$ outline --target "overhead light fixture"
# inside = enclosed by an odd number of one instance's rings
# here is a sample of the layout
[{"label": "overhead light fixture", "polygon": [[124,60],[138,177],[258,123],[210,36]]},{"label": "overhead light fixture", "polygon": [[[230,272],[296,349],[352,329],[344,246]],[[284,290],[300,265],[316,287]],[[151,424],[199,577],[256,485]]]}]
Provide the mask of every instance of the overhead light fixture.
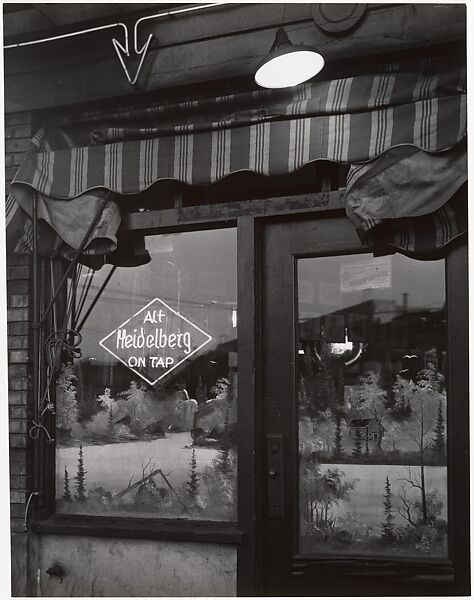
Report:
[{"label": "overhead light fixture", "polygon": [[308,80],[321,71],[325,63],[323,56],[312,47],[303,45],[295,45],[291,43],[283,27],[279,27],[269,54],[259,65],[255,75],[255,80],[258,85],[265,88],[283,88],[295,86]]}]

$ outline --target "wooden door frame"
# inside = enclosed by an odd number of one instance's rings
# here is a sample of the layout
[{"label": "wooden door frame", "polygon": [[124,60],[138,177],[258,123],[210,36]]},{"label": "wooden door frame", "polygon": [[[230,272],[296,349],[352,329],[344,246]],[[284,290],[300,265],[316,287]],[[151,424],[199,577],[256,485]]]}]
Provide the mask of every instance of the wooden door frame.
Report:
[{"label": "wooden door frame", "polygon": [[[427,594],[469,594],[469,526],[468,395],[468,336],[466,322],[468,313],[467,278],[467,244],[465,240],[454,241],[446,253],[446,289],[448,324],[448,396],[451,400],[448,404],[448,435],[451,443],[448,447],[448,521],[450,525],[449,548],[450,560],[442,563],[435,561],[416,561],[417,574],[413,560],[366,560],[329,558],[316,561],[303,560],[292,563],[302,577],[309,577],[319,569],[337,574],[354,572],[358,580],[365,579],[365,586],[357,590],[365,595],[385,595],[398,586],[398,594],[422,595]],[[280,356],[286,364],[291,363],[288,348],[281,350],[274,335],[268,340],[270,322],[277,320],[282,328],[291,331],[295,337],[294,310],[295,261],[298,256],[316,255],[304,235],[290,233],[295,219],[283,223],[267,222],[262,233],[262,298],[260,312],[262,318],[259,362],[261,366],[260,407],[262,424],[266,418],[270,425],[281,429],[289,442],[294,444],[295,427],[290,420],[295,418],[293,412],[282,413],[282,407],[271,396],[272,386],[268,384],[275,366],[270,364],[269,356]],[[263,518],[261,552],[265,552],[265,535],[272,536],[266,542],[271,549],[279,544],[286,548],[293,545],[290,528],[277,524],[269,535]],[[288,557],[275,567],[271,580],[280,594],[284,595],[285,578],[282,570],[291,568],[292,560]],[[267,264],[267,237],[272,233],[278,241],[278,259]],[[271,268],[282,287],[272,292],[266,289],[265,278],[272,275]],[[260,445],[261,467],[261,487],[265,488],[265,446],[261,438]],[[286,302],[291,308],[283,315],[277,311],[272,300],[278,290],[278,302]],[[293,368],[287,370],[285,389],[295,389]],[[328,250],[337,236],[334,227],[329,227]],[[353,247],[351,243],[345,252],[369,250],[358,244]],[[285,500],[285,511],[290,511],[295,498]],[[261,575],[262,594],[269,593],[265,588],[265,573]],[[296,469],[287,456],[284,469]],[[323,240],[322,250],[316,253],[324,256],[327,242]],[[333,593],[328,588],[320,590],[321,596]],[[265,496],[261,500],[261,516],[265,510]],[[330,254],[340,253],[336,247]]]}]

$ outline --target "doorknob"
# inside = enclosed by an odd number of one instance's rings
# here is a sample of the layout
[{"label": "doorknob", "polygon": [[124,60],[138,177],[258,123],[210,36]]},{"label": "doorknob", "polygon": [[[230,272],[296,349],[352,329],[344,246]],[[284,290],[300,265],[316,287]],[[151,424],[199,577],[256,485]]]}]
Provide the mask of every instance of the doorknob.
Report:
[{"label": "doorknob", "polygon": [[283,503],[283,441],[281,435],[267,435],[266,439],[267,471],[268,476],[267,487],[267,512],[269,518],[284,518]]}]

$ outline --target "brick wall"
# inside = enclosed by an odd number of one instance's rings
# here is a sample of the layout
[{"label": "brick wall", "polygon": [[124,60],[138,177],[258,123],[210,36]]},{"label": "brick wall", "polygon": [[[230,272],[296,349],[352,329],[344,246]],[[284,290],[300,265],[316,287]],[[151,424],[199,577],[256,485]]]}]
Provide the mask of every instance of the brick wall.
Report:
[{"label": "brick wall", "polygon": [[[30,323],[31,305],[31,261],[30,256],[7,254],[7,310],[9,406],[10,478],[10,501],[12,565],[12,596],[27,596],[27,561],[28,551],[27,534],[22,530],[27,498],[31,488],[32,445],[28,435],[29,421],[32,412],[31,359],[32,344]],[[6,193],[8,193],[11,181],[21,161],[33,132],[31,113],[17,113],[5,115],[5,165]]]}]

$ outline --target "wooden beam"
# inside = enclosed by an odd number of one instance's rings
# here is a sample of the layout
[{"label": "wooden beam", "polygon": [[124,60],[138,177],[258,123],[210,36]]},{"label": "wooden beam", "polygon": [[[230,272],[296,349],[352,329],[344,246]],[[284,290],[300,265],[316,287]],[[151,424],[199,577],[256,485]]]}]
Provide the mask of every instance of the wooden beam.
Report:
[{"label": "wooden beam", "polygon": [[118,537],[126,539],[150,539],[182,541],[239,544],[242,540],[244,534],[233,524],[203,521],[186,521],[185,519],[173,520],[107,517],[100,517],[73,515],[56,515],[50,519],[34,522],[33,527],[35,532],[58,535],[87,535],[101,537]]},{"label": "wooden beam", "polygon": [[[24,8],[4,14],[3,19],[4,38],[10,35],[14,32],[17,36],[30,36],[37,35],[37,32],[45,28],[51,27],[50,21],[42,14],[36,10],[34,8],[31,4],[21,4]],[[4,4],[4,11],[6,6]]]},{"label": "wooden beam", "polygon": [[198,226],[216,222],[230,222],[240,217],[248,215],[260,217],[317,212],[332,210],[341,210],[344,206],[344,189],[335,191],[291,196],[226,203],[217,203],[205,205],[132,213],[127,214],[122,217],[122,226],[124,230],[131,230],[145,232],[158,228],[171,228],[186,225]]},{"label": "wooden beam", "polygon": [[[55,107],[128,96],[141,92],[161,90],[216,81],[228,82],[235,78],[252,78],[258,61],[267,53],[273,41],[276,27],[281,23],[281,4],[227,7],[200,15],[146,23],[138,33],[141,41],[148,32],[155,34],[157,45],[146,58],[137,89],[133,89],[128,83],[110,42],[112,34],[55,42],[48,45],[8,50],[5,54],[5,111],[11,112]],[[415,48],[428,50],[432,45],[465,40],[465,7],[461,5],[389,5],[372,9],[357,28],[348,36],[336,37],[319,30],[308,15],[308,7],[295,9],[286,28],[292,42],[317,45],[326,58],[329,73],[334,64],[343,69],[347,61]]]},{"label": "wooden beam", "polygon": [[[278,5],[222,5],[212,9],[143,22],[138,28],[139,42],[146,40],[150,32],[155,36],[154,49],[177,48],[181,46],[227,36],[233,36],[239,33],[248,33],[255,29],[271,28],[274,34],[278,26],[283,22],[289,25],[304,22],[311,24],[311,12],[307,5],[296,4],[287,8],[283,21],[282,4]],[[8,62],[9,74],[44,69],[45,64],[52,68],[85,61],[116,57],[110,40],[115,36],[124,44],[122,31],[118,28],[105,32],[100,32],[72,38],[68,41],[51,43],[35,46],[35,57],[28,47],[7,51],[14,60]],[[77,48],[77,52],[57,53],[57,43],[72,48]],[[124,21],[126,15],[118,15],[108,19],[109,23]],[[164,11],[155,7],[156,14]],[[47,35],[54,35],[51,29]],[[67,33],[61,29],[60,34]],[[251,16],[251,27],[248,21]]]},{"label": "wooden beam", "polygon": [[48,5],[44,4],[35,3],[31,5],[48,20],[53,26],[57,26],[58,24],[52,13],[51,9]]},{"label": "wooden beam", "polygon": [[[129,16],[135,14],[163,11],[172,6],[167,4],[140,3],[132,4],[114,4],[94,3],[84,4],[64,2],[62,3],[7,5],[24,7],[19,9],[6,11],[4,6],[4,44],[12,43],[45,37],[59,33],[84,29],[123,19],[124,15]],[[51,19],[46,20],[41,9],[47,10]],[[51,25],[54,20],[55,24],[54,30]]]}]

